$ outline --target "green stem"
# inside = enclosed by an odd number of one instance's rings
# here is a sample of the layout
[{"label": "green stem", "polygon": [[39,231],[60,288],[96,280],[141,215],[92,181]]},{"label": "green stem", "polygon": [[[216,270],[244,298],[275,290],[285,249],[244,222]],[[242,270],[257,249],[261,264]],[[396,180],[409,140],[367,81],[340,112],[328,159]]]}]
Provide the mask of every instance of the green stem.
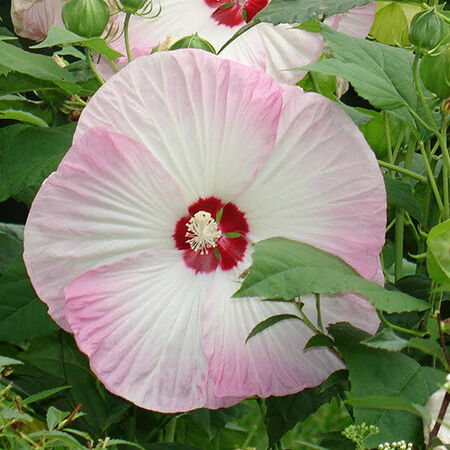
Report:
[{"label": "green stem", "polygon": [[444,207],[434,176],[425,148],[422,141],[419,141],[418,143],[426,169],[429,181],[434,195],[440,212],[442,214],[445,208]]},{"label": "green stem", "polygon": [[389,119],[388,115],[386,111],[383,111],[384,125],[386,143],[386,147],[388,158],[389,164],[392,165],[394,161],[393,157],[391,139],[389,123]]},{"label": "green stem", "polygon": [[88,65],[101,85],[102,85],[105,83],[103,79],[97,70],[92,60],[91,50],[87,48],[85,48],[86,62],[87,60]]},{"label": "green stem", "polygon": [[420,79],[419,68],[420,55],[418,52],[415,56],[413,64],[413,74],[415,87],[420,101],[423,107],[425,114],[430,126],[438,136],[439,132],[435,127],[435,123],[431,111],[427,102],[424,96],[422,87]]},{"label": "green stem", "polygon": [[165,441],[168,443],[174,443],[175,441],[175,436],[177,421],[178,417],[176,416],[171,420],[166,427],[166,436]]},{"label": "green stem", "polygon": [[308,74],[309,76],[315,91],[320,94],[322,94],[322,92],[318,82],[316,74],[313,72],[308,72]]},{"label": "green stem", "polygon": [[131,13],[127,12],[125,17],[123,31],[125,43],[127,57],[129,62],[133,61],[132,60],[132,57],[129,40],[129,29],[128,31],[129,26],[129,22],[131,17]]},{"label": "green stem", "polygon": [[428,334],[424,332],[420,332],[413,330],[412,330],[395,325],[387,321],[382,311],[377,309],[377,314],[380,319],[381,322],[387,327],[399,332],[413,336],[418,337],[423,337],[427,335]]},{"label": "green stem", "polygon": [[321,311],[320,294],[315,293],[316,305],[317,316],[317,320],[318,328],[322,331],[320,332],[324,333],[324,330],[322,320]]},{"label": "green stem", "polygon": [[449,192],[449,171],[446,165],[444,163],[443,168],[443,174],[442,178],[443,186],[443,192],[445,212],[445,216],[446,218],[450,218],[450,213]]},{"label": "green stem", "polygon": [[398,137],[396,145],[394,149],[393,156],[393,163],[395,164],[402,144],[407,130],[407,126],[405,123],[402,128]]},{"label": "green stem", "polygon": [[428,183],[428,179],[425,177],[421,175],[407,169],[388,163],[381,160],[378,160],[378,164],[383,167],[390,169],[403,174],[424,183]]},{"label": "green stem", "polygon": [[402,277],[403,259],[403,252],[404,230],[404,213],[401,208],[397,208],[396,213],[395,220],[395,241],[394,245],[395,251],[395,281],[398,281]]}]

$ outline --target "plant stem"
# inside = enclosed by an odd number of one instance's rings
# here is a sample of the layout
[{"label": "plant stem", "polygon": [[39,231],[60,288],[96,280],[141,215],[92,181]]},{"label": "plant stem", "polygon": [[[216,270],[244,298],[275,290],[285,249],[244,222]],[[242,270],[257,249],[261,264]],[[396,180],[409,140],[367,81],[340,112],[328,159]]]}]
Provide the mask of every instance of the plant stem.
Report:
[{"label": "plant stem", "polygon": [[133,61],[132,60],[132,57],[129,40],[129,29],[128,31],[129,26],[129,22],[131,17],[131,13],[127,12],[125,17],[123,30],[125,43],[127,57],[129,62]]},{"label": "plant stem", "polygon": [[386,111],[383,111],[384,125],[386,144],[386,149],[388,157],[389,164],[392,166],[394,162],[392,150],[392,148],[390,130],[389,123],[389,119],[388,115]]},{"label": "plant stem", "polygon": [[402,144],[406,134],[407,126],[405,123],[402,128],[398,137],[396,145],[394,149],[393,156],[393,163],[395,164],[396,161]]},{"label": "plant stem", "polygon": [[422,141],[419,141],[418,143],[426,169],[429,181],[434,195],[441,215],[445,209],[438,189],[436,183],[432,169],[424,146]]},{"label": "plant stem", "polygon": [[103,79],[97,70],[92,60],[91,50],[87,48],[85,48],[86,62],[87,60],[88,65],[101,85],[105,84]]},{"label": "plant stem", "polygon": [[396,208],[395,225],[395,241],[394,245],[395,251],[395,281],[397,281],[402,277],[403,255],[404,226],[404,211],[400,208]]},{"label": "plant stem", "polygon": [[377,314],[383,324],[387,327],[399,332],[413,336],[418,337],[423,337],[427,335],[428,334],[424,332],[420,332],[413,330],[412,330],[395,325],[387,321],[387,320],[384,316],[382,311],[377,309]]},{"label": "plant stem", "polygon": [[165,441],[168,443],[174,443],[175,441],[175,436],[177,421],[178,417],[176,416],[171,420],[166,427],[167,434],[166,435]]},{"label": "plant stem", "polygon": [[322,94],[322,92],[318,82],[317,77],[315,73],[310,71],[308,74],[309,76],[315,91],[320,94]]},{"label": "plant stem", "polygon": [[431,432],[430,433],[429,438],[426,449],[430,448],[433,440],[438,434],[440,429],[441,423],[443,420],[450,402],[450,393],[446,392],[442,402],[441,407],[439,411],[437,419],[433,428]]},{"label": "plant stem", "polygon": [[425,177],[421,175],[407,169],[388,163],[381,160],[378,160],[378,164],[383,167],[393,170],[402,174],[408,176],[417,180],[424,183],[428,183],[428,179]]}]

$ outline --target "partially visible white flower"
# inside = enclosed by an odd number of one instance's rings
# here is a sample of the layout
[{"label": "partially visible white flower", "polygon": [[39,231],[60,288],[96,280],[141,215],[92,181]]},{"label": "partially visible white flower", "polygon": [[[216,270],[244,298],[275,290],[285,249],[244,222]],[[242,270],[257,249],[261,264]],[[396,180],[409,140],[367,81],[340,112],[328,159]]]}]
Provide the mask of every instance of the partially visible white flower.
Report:
[{"label": "partially visible white flower", "polygon": [[[427,443],[429,438],[430,433],[433,429],[441,407],[445,395],[450,383],[450,374],[447,376],[446,383],[442,389],[440,389],[431,396],[426,404],[426,408],[430,414],[432,419],[431,424],[428,426],[424,421],[424,431],[425,443]],[[444,417],[437,436],[444,445],[434,448],[437,450],[446,450],[446,445],[450,444],[450,428],[446,424],[450,424],[450,409],[448,407]]]}]

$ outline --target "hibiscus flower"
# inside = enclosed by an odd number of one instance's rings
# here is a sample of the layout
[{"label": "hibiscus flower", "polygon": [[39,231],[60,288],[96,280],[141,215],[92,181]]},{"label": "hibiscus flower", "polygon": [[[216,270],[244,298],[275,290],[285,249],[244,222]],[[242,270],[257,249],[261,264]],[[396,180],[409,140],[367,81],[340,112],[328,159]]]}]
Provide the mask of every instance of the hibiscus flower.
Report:
[{"label": "hibiscus flower", "polygon": [[[262,71],[198,50],[179,50],[138,58],[100,88],[82,113],[72,146],[56,171],[44,182],[32,205],[25,229],[25,264],[38,296],[49,306],[49,313],[64,330],[73,332],[79,348],[89,356],[92,370],[109,390],[145,408],[165,412],[229,406],[248,396],[288,395],[319,384],[343,364],[325,347],[302,351],[313,332],[299,320],[287,320],[268,328],[247,342],[246,338],[256,324],[274,314],[298,312],[291,303],[262,301],[257,298],[231,299],[251,261],[252,243],[275,235],[303,241],[343,258],[365,278],[380,280],[379,254],[384,240],[386,202],[383,180],[375,157],[356,126],[335,103],[315,93],[304,94],[300,88],[281,85]],[[349,294],[321,297],[323,324],[344,320],[373,333],[379,324],[372,306],[361,296]],[[304,297],[304,312],[316,322],[315,299]]]}]

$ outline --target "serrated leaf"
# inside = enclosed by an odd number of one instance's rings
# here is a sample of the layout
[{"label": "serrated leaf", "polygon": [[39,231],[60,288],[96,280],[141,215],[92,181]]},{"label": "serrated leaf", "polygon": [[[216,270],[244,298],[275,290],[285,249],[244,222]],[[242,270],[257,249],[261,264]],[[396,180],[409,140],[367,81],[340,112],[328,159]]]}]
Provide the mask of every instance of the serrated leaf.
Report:
[{"label": "serrated leaf", "polygon": [[33,395],[31,395],[23,400],[22,399],[22,404],[24,405],[28,405],[37,401],[39,401],[45,399],[58,393],[71,387],[69,386],[63,386],[59,387],[43,391],[40,392]]},{"label": "serrated leaf", "polygon": [[334,344],[333,340],[328,336],[323,334],[318,334],[311,337],[306,344],[304,348],[304,350],[306,350],[310,348],[323,347],[332,347]]},{"label": "serrated leaf", "polygon": [[13,420],[21,422],[27,422],[29,423],[33,421],[33,418],[29,415],[25,413],[20,412],[14,409],[6,408],[4,408],[0,410],[0,417],[7,420]]},{"label": "serrated leaf", "polygon": [[[322,25],[322,34],[329,46],[334,57],[302,68],[304,70],[311,70],[330,75],[340,76],[348,80],[353,86],[359,95],[367,100],[375,107],[383,110],[387,110],[409,125],[412,129],[424,134],[424,130],[408,109],[409,106],[419,117],[423,117],[423,109],[414,87],[413,74],[413,66],[414,54],[404,49],[391,47],[383,44],[353,37],[336,31],[326,26]],[[429,92],[425,90],[425,96],[430,96]]]},{"label": "serrated leaf", "polygon": [[370,2],[370,0],[272,0],[269,4],[255,16],[255,19],[265,22],[269,22],[275,25],[283,23],[300,23],[307,22],[313,19],[320,19],[335,14],[345,12],[355,7],[364,5]]},{"label": "serrated leaf", "polygon": [[423,301],[397,291],[389,291],[375,283],[364,279],[357,272],[338,257],[306,244],[282,238],[271,238],[255,244],[254,251],[252,255],[253,262],[240,288],[233,296],[243,297],[282,298],[287,300],[313,293],[324,294],[333,294],[354,291],[366,297],[377,308],[390,313],[428,309],[428,304]]},{"label": "serrated leaf", "polygon": [[[332,335],[349,371],[349,378],[351,386],[351,399],[375,396],[402,398],[409,402],[424,405],[430,396],[445,379],[445,373],[429,367],[422,367],[413,359],[400,352],[394,353],[365,346],[360,342],[370,337],[367,333],[352,327],[347,323],[340,323],[329,326],[328,331]],[[364,422],[378,427],[380,431],[378,435],[370,437],[367,441],[367,447],[372,448],[383,442],[393,442],[400,436],[406,441],[413,442],[420,447],[423,443],[422,422],[417,416],[403,411],[397,411],[385,408],[377,409],[371,409],[364,407],[355,407],[354,412],[356,423],[360,424]]]},{"label": "serrated leaf", "polygon": [[46,444],[55,447],[63,445],[65,447],[71,450],[86,450],[75,438],[66,433],[62,431],[55,430],[49,431],[45,430],[27,434],[30,439],[45,439]]},{"label": "serrated leaf", "polygon": [[417,415],[421,417],[417,410],[412,403],[402,397],[397,397],[383,396],[372,396],[357,398],[348,398],[345,402],[355,407],[364,408],[371,408],[387,410],[398,410],[408,412]]},{"label": "serrated leaf", "polygon": [[246,342],[252,337],[258,334],[267,328],[273,325],[278,322],[285,320],[292,319],[302,320],[300,317],[292,314],[282,314],[278,315],[272,316],[259,323],[254,327],[246,338]]},{"label": "serrated leaf", "polygon": [[431,339],[422,338],[414,337],[408,341],[408,347],[414,348],[419,350],[426,354],[440,358],[442,362],[443,360],[441,353],[441,348],[439,344],[435,340]]},{"label": "serrated leaf", "polygon": [[47,38],[42,42],[30,48],[38,49],[52,47],[58,45],[69,45],[74,44],[81,45],[95,51],[100,54],[111,60],[114,60],[124,55],[109,47],[104,38],[96,37],[87,39],[68,30],[51,25],[48,31]]},{"label": "serrated leaf", "polygon": [[374,348],[390,351],[400,351],[405,348],[408,344],[407,340],[400,337],[392,330],[388,328],[385,328],[375,335],[361,342],[364,345]]}]

